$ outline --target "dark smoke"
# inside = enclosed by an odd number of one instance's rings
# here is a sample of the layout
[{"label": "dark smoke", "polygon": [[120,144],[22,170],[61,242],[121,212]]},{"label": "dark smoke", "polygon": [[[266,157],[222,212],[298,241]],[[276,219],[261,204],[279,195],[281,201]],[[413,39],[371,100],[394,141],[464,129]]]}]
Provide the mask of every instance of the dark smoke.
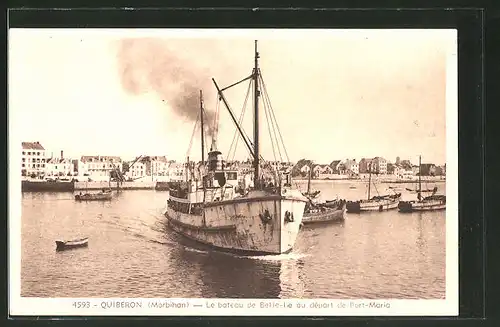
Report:
[{"label": "dark smoke", "polygon": [[211,103],[209,94],[213,94],[214,87],[211,81],[211,75],[207,68],[196,67],[194,63],[186,59],[182,59],[168,47],[167,41],[151,38],[132,38],[119,40],[117,58],[120,77],[124,89],[131,94],[138,95],[149,91],[153,91],[174,110],[176,114],[194,122],[198,118],[200,111],[200,90],[202,90],[205,103],[204,127],[208,135],[212,136],[215,130],[213,124],[216,113],[207,109],[207,104]]}]

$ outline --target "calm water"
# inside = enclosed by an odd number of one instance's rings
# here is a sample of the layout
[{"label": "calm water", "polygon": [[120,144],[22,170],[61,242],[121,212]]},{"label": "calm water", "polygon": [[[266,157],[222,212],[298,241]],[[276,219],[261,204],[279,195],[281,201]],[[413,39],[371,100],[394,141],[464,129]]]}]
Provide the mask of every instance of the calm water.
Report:
[{"label": "calm water", "polygon": [[[74,201],[71,193],[24,193],[22,200],[22,272],[21,295],[25,297],[151,297],[296,298],[445,298],[445,212],[429,213],[399,214],[397,210],[383,213],[349,214],[345,223],[303,228],[300,233],[294,251],[287,255],[247,258],[206,250],[186,241],[167,228],[163,212],[168,193],[151,191],[126,191],[118,194],[112,202],[79,203]],[[365,196],[366,186],[357,182],[317,182],[312,187],[321,190],[326,198],[356,199]],[[89,236],[89,248],[60,252],[55,251],[55,240],[59,238],[75,238],[80,236]],[[388,185],[378,185],[379,192],[385,192]],[[440,183],[439,188],[443,193],[445,183]],[[411,185],[391,184],[403,188]],[[403,193],[404,198],[416,196]]]}]

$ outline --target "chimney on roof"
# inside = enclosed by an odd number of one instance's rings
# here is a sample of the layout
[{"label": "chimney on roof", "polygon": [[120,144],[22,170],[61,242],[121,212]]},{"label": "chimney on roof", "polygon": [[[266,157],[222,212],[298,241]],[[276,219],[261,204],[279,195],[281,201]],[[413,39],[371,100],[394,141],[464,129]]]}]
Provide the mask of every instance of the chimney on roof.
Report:
[{"label": "chimney on roof", "polygon": [[61,150],[60,155],[61,159],[65,158],[64,157],[63,154],[63,150]]}]

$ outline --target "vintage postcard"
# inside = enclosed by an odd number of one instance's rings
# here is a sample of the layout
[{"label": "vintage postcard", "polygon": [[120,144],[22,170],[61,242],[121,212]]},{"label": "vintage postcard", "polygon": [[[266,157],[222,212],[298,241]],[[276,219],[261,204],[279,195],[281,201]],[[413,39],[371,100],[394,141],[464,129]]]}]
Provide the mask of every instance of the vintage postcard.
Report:
[{"label": "vintage postcard", "polygon": [[11,315],[137,315],[382,316],[458,316],[458,235],[457,30],[435,29],[258,30],[80,29],[10,29],[8,37],[9,211],[9,311]]}]

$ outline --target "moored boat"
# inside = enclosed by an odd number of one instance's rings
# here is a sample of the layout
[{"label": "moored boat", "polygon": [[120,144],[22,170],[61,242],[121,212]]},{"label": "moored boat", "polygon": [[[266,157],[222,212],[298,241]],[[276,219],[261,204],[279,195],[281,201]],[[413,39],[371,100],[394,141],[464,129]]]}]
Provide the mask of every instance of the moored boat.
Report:
[{"label": "moored boat", "polygon": [[306,206],[302,223],[305,225],[317,223],[336,222],[345,220],[346,206],[346,202],[343,200],[337,200],[334,204],[332,200],[328,205],[310,203]]},{"label": "moored boat", "polygon": [[407,201],[401,201],[398,206],[399,211],[403,213],[408,213],[418,211],[429,211],[446,210],[446,196],[442,195],[436,194],[438,190],[437,186],[432,189],[432,195],[424,197],[420,194],[425,191],[421,187],[421,175],[420,171],[421,165],[421,156],[419,156],[419,175],[417,193],[417,200]]},{"label": "moored boat", "polygon": [[84,193],[80,192],[80,194],[76,194],[75,196],[75,200],[78,201],[104,201],[111,200],[112,198],[112,191],[110,190],[102,190],[101,192],[97,193]]},{"label": "moored boat", "polygon": [[371,184],[372,165],[370,161],[369,168],[368,195],[367,199],[363,199],[356,201],[348,201],[346,205],[347,212],[352,213],[360,213],[366,211],[384,211],[398,208],[397,207],[401,197],[401,193],[388,194],[384,195],[379,195],[371,197],[370,198]]},{"label": "moored boat", "polygon": [[88,246],[88,238],[87,237],[83,238],[67,241],[63,240],[56,240],[56,250],[59,251],[77,248],[86,247]]},{"label": "moored boat", "polygon": [[[255,255],[278,254],[290,252],[295,244],[307,200],[297,189],[292,187],[291,173],[274,171],[263,160],[259,152],[259,97],[266,96],[265,87],[258,64],[257,42],[255,42],[255,66],[251,75],[242,81],[249,80],[253,83],[254,97],[254,138],[252,143],[234,116],[222,91],[240,83],[236,83],[221,90],[213,79],[220,100],[226,107],[238,132],[253,160],[253,183],[239,188],[238,193],[231,181],[238,183],[239,178],[237,171],[229,171],[225,169],[222,154],[217,148],[216,133],[212,134],[212,144],[208,157],[208,162],[205,166],[204,153],[204,107],[200,91],[200,107],[202,162],[198,177],[187,165],[185,182],[171,190],[165,215],[171,228],[183,236],[220,250],[246,255]],[[273,117],[268,98],[264,98],[264,109]]]}]

